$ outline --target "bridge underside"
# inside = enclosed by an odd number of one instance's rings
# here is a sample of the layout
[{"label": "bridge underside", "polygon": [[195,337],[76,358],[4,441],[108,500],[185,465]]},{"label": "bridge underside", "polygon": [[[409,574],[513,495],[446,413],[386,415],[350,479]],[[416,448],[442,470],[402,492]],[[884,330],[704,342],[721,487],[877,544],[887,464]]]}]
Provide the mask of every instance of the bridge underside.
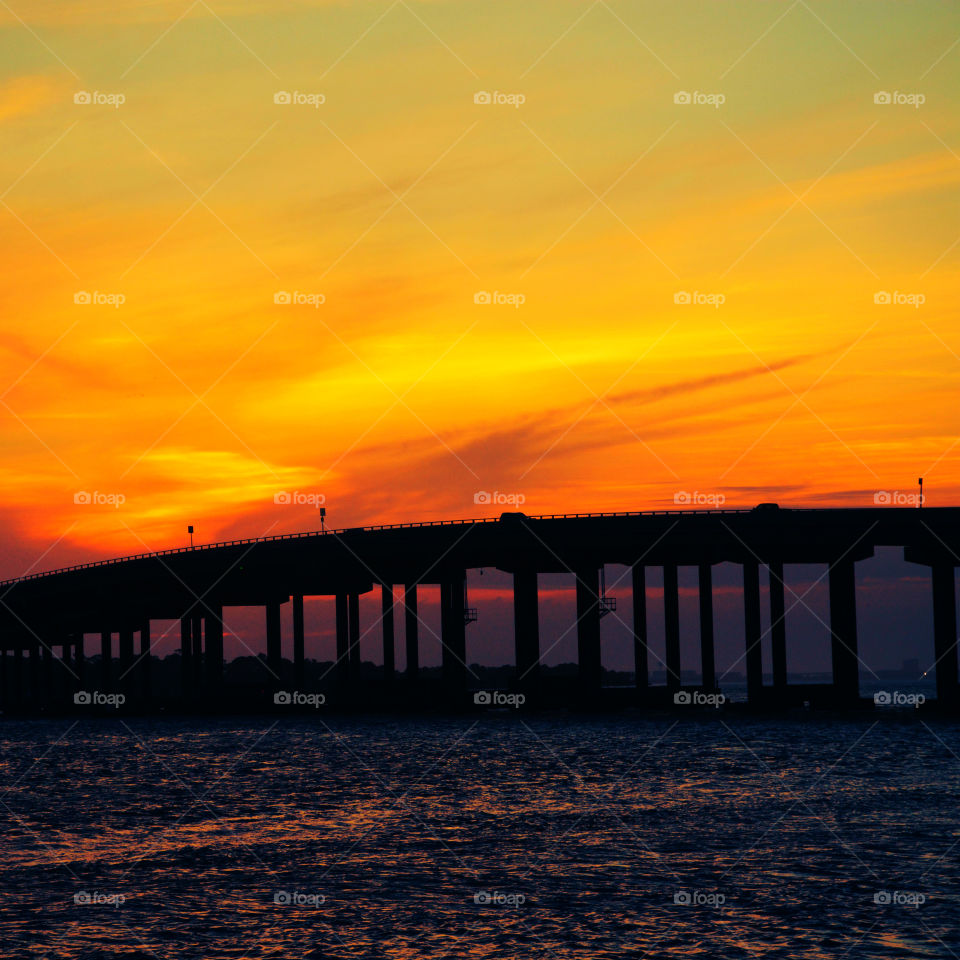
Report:
[{"label": "bridge underside", "polygon": [[[0,697],[6,713],[95,706],[148,710],[161,706],[253,708],[322,694],[330,705],[470,707],[477,685],[469,667],[469,626],[477,617],[466,596],[466,570],[493,567],[512,574],[516,673],[511,690],[528,702],[587,708],[622,703],[655,706],[683,705],[719,695],[715,665],[713,566],[728,561],[742,567],[743,663],[750,705],[775,708],[812,700],[837,707],[860,705],[855,565],[883,544],[904,546],[906,559],[931,569],[938,705],[949,710],[958,707],[955,568],[960,547],[960,510],[767,510],[543,518],[506,514],[498,521],[341,531],[150,555],[8,582],[0,612]],[[816,688],[788,684],[784,564],[823,563],[827,570],[833,682]],[[538,575],[559,572],[573,575],[576,595],[577,676],[568,683],[547,683],[541,667]],[[625,564],[632,571],[635,684],[631,691],[602,689],[601,619],[614,608],[603,590],[602,570],[605,564]],[[266,647],[258,688],[231,689],[224,679],[224,607],[262,606]],[[304,596],[335,596],[336,659],[325,677],[307,679],[304,646]],[[697,569],[701,682],[694,687],[682,683],[678,570],[683,565]],[[665,685],[653,686],[647,620],[647,568],[663,568],[665,627]],[[439,586],[442,665],[438,679],[429,679],[420,667],[420,644],[427,627],[418,614],[418,587]],[[179,620],[180,650],[178,683],[157,691],[153,676],[157,661],[151,657],[151,620]],[[383,668],[374,672],[360,660],[360,641],[372,624],[361,624],[359,597],[379,588]],[[396,671],[395,622],[404,622],[406,671]],[[281,609],[292,603],[292,648],[285,658]],[[762,648],[770,643],[772,684],[765,683]],[[761,568],[766,567],[767,631],[763,631]],[[100,643],[87,649],[91,633]]]}]

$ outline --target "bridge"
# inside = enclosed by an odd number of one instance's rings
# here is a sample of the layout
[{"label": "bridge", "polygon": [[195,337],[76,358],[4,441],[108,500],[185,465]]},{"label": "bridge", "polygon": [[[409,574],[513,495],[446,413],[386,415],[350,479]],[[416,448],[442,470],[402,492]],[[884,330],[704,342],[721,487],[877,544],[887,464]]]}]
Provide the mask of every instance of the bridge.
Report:
[{"label": "bridge", "polygon": [[[534,703],[542,690],[537,576],[543,573],[571,573],[576,581],[577,676],[567,695],[584,707],[603,703],[600,620],[614,602],[603,594],[603,565],[622,564],[631,568],[635,681],[631,703],[670,703],[682,689],[681,672],[678,567],[693,566],[698,572],[701,691],[716,691],[712,567],[724,561],[740,565],[743,573],[744,643],[748,701],[758,707],[815,699],[839,706],[860,704],[854,565],[884,546],[903,547],[905,560],[930,568],[938,705],[959,708],[955,568],[960,561],[960,508],[851,508],[795,509],[763,504],[744,510],[689,510],[532,516],[508,512],[497,518],[374,526],[270,536],[140,554],[27,575],[0,583],[0,695],[5,713],[30,712],[82,700],[81,680],[94,664],[85,662],[85,635],[100,635],[98,689],[123,691],[143,706],[151,704],[151,620],[179,620],[183,702],[218,704],[224,694],[223,611],[230,606],[261,606],[264,611],[267,671],[274,689],[304,690],[304,596],[335,596],[336,658],[329,689],[334,700],[356,695],[361,676],[359,596],[380,589],[384,659],[380,696],[396,704],[416,694],[420,672],[418,587],[440,585],[441,694],[448,705],[469,703],[467,633],[475,615],[466,600],[466,570],[491,567],[512,574],[516,675],[514,686]],[[832,682],[813,692],[788,684],[784,564],[824,564],[828,571]],[[666,687],[651,685],[647,629],[646,568],[663,568]],[[767,566],[772,685],[763,683],[760,566]],[[292,658],[284,660],[281,607],[292,602]],[[395,619],[403,616],[406,671],[396,672]],[[111,657],[115,636],[119,657]]]}]

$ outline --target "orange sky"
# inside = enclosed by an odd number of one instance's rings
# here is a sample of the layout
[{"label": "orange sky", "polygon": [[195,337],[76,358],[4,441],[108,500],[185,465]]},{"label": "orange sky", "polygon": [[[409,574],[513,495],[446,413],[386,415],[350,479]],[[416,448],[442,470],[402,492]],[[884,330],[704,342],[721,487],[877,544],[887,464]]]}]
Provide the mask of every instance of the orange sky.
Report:
[{"label": "orange sky", "polygon": [[[529,513],[673,507],[677,494],[696,492],[735,507],[759,502],[873,504],[877,491],[912,492],[923,474],[930,504],[958,503],[958,241],[960,13],[953,4],[565,2],[278,2],[112,4],[64,0],[17,4],[0,11],[0,236],[6,259],[0,351],[3,523],[11,543],[2,573],[181,544],[191,521],[201,541],[314,528],[321,497],[333,526],[498,514],[503,505],[474,503],[479,490],[513,495]],[[679,92],[722,95],[724,103],[675,103]],[[274,103],[278,92],[297,93],[324,103]],[[479,91],[506,95],[515,102],[474,103]],[[283,291],[323,303],[275,303]],[[476,303],[485,291],[515,302]]]}]

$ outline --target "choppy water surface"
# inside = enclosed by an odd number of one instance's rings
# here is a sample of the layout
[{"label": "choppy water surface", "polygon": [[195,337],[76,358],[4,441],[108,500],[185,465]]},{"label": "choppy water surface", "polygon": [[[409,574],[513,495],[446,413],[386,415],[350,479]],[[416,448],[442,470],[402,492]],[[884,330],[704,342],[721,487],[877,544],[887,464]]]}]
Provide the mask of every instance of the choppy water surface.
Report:
[{"label": "choppy water surface", "polygon": [[806,957],[813,958],[948,957],[960,954],[960,725],[933,720],[763,720],[747,718],[551,719],[514,716],[444,720],[135,720],[7,722],[0,728],[0,814],[3,818],[0,952],[5,957],[311,958],[412,957]]}]

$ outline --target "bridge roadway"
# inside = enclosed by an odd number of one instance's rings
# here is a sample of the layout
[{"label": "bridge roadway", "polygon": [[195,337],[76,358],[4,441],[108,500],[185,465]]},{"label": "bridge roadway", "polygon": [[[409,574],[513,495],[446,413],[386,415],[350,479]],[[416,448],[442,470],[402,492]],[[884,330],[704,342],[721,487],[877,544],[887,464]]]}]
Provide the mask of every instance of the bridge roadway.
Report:
[{"label": "bridge roadway", "polygon": [[[451,703],[465,702],[467,683],[466,632],[473,617],[464,599],[467,569],[494,568],[513,574],[517,689],[536,697],[540,660],[537,573],[571,573],[576,584],[578,671],[577,694],[585,705],[601,698],[600,620],[612,601],[602,596],[600,571],[606,563],[631,567],[637,701],[653,701],[658,690],[649,684],[645,590],[647,566],[663,567],[667,697],[681,690],[678,566],[698,568],[702,690],[715,691],[712,566],[727,561],[742,566],[748,699],[757,704],[788,702],[783,564],[826,564],[828,573],[833,682],[825,693],[834,705],[860,702],[854,564],[873,555],[876,546],[903,547],[906,560],[931,568],[938,703],[958,707],[955,567],[960,561],[960,508],[856,508],[790,509],[764,504],[747,510],[690,510],[538,516],[507,512],[498,518],[361,527],[232,541],[94,562],[0,582],[0,691],[6,711],[29,710],[57,700],[65,674],[75,689],[84,673],[84,634],[100,634],[100,685],[150,699],[150,620],[180,620],[183,696],[215,698],[223,683],[223,608],[230,606],[264,606],[268,668],[279,688],[282,669],[281,605],[293,600],[293,686],[304,681],[303,597],[336,596],[337,687],[348,691],[359,677],[359,595],[381,588],[385,683],[395,677],[394,622],[404,615],[408,689],[415,689],[419,666],[418,586],[429,584],[441,587],[442,686]],[[760,566],[768,567],[773,686],[763,684]],[[405,588],[401,607],[394,598],[397,583]],[[112,640],[118,636],[118,663],[112,663]]]}]

